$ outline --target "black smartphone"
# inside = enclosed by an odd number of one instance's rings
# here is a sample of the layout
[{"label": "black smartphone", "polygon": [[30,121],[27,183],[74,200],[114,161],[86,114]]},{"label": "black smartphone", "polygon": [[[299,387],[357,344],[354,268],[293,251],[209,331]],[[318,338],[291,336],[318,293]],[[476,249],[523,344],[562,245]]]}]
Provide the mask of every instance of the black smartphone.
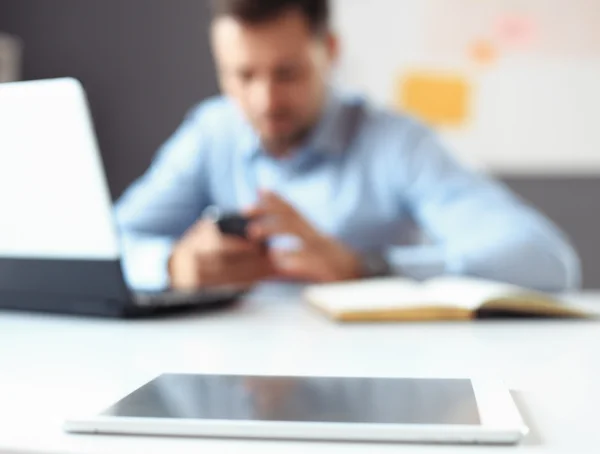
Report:
[{"label": "black smartphone", "polygon": [[240,237],[248,240],[248,233],[247,231],[250,221],[249,219],[237,213],[222,213],[214,220],[221,233]]}]

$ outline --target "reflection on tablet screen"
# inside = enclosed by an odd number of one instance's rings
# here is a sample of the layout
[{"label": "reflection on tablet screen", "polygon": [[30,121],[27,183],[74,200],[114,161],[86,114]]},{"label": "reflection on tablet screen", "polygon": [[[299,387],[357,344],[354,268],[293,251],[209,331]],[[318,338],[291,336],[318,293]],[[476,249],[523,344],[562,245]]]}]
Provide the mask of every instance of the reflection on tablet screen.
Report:
[{"label": "reflection on tablet screen", "polygon": [[107,410],[104,414],[121,417],[134,417],[218,420],[237,420],[309,422],[374,423],[383,424],[428,424],[477,425],[481,424],[474,391],[469,379],[403,379],[369,378],[289,377],[165,374],[159,377],[135,391]]}]

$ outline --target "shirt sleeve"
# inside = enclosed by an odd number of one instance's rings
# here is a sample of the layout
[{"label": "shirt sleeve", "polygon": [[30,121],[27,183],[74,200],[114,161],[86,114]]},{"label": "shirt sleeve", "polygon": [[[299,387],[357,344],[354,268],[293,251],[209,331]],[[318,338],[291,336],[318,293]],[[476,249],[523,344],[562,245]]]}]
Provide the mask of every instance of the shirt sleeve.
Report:
[{"label": "shirt sleeve", "polygon": [[502,184],[459,164],[444,148],[433,134],[427,133],[401,158],[405,159],[398,163],[404,174],[401,190],[409,211],[419,225],[436,245],[414,249],[392,248],[387,253],[390,264],[396,272],[422,278],[432,277],[438,274],[466,275],[509,283],[543,291],[557,292],[577,289],[580,284],[580,267],[578,255],[565,236],[553,223],[520,199]]},{"label": "shirt sleeve", "polygon": [[127,284],[134,290],[163,290],[169,286],[167,264],[174,244],[180,237],[200,216],[204,208],[210,203],[208,190],[206,164],[206,138],[203,131],[202,120],[203,109],[200,107],[190,112],[183,123],[169,140],[159,150],[147,172],[130,186],[116,203],[115,209],[117,224],[121,238],[123,270]]}]

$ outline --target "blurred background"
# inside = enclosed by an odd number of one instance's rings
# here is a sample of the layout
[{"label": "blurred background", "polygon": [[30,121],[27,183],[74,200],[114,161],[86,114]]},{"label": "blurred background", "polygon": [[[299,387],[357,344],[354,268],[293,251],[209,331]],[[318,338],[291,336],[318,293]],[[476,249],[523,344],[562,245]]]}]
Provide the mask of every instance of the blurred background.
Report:
[{"label": "blurred background", "polygon": [[[334,0],[335,25],[343,40],[343,57],[336,77],[341,86],[362,91],[376,102],[415,114],[436,128],[455,152],[467,164],[495,174],[513,190],[546,213],[570,235],[583,259],[585,288],[600,288],[600,51],[600,0],[407,0]],[[0,32],[14,37],[10,42],[0,36],[0,77],[31,79],[71,76],[81,79],[88,93],[113,197],[118,197],[128,184],[145,170],[159,145],[173,132],[191,106],[218,91],[208,39],[208,0],[0,0]],[[8,48],[17,49],[20,59],[6,57]],[[6,68],[17,61],[18,70]]]}]

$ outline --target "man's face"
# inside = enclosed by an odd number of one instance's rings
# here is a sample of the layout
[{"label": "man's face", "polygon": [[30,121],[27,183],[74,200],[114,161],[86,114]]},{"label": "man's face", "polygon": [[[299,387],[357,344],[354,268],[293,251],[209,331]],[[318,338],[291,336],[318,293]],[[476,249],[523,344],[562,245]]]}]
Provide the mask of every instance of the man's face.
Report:
[{"label": "man's face", "polygon": [[223,91],[237,102],[269,150],[278,153],[284,152],[303,138],[318,119],[324,103],[327,82],[336,51],[335,39],[330,36],[317,36],[312,32],[306,19],[300,12],[290,11],[274,19],[258,24],[247,24],[230,17],[223,17],[216,20],[213,26],[213,47]]}]

